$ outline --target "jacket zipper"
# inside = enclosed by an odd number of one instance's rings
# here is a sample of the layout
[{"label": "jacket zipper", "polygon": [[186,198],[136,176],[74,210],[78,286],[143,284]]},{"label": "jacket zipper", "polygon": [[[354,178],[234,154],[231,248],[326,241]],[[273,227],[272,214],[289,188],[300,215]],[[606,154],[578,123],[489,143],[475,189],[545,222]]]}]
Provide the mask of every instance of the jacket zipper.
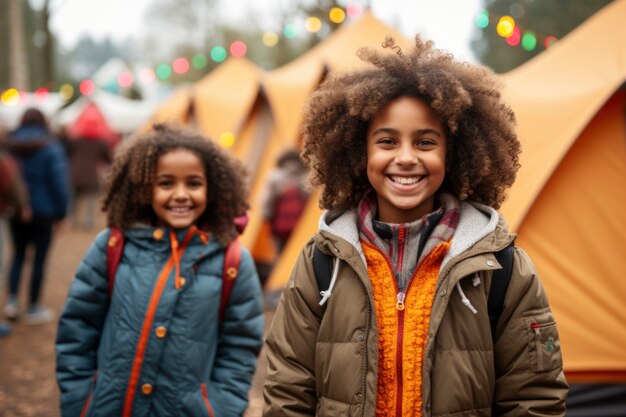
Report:
[{"label": "jacket zipper", "polygon": [[85,416],[90,405],[93,393],[93,391],[95,387],[95,383],[97,379],[97,370],[93,377],[93,381],[88,394],[87,399],[85,403],[81,412],[80,417],[84,417]]},{"label": "jacket zipper", "polygon": [[[396,308],[398,311],[398,333],[396,349],[397,349],[396,369],[397,375],[397,381],[396,410],[396,414],[398,417],[402,417],[403,379],[403,369],[402,365],[403,361],[403,347],[404,325],[404,318],[405,300],[415,275],[420,271],[417,267],[416,270],[410,278],[404,291],[399,291],[398,280],[394,279],[393,281],[397,299]],[[400,235],[399,233],[399,253],[403,251],[404,239],[400,240]],[[392,264],[387,257],[383,257],[391,271],[394,271]],[[380,252],[375,246],[365,243],[366,244]],[[399,259],[399,265],[403,264]]]},{"label": "jacket zipper", "polygon": [[538,368],[541,372],[544,370],[543,359],[543,355],[541,354],[543,342],[542,339],[542,330],[551,326],[555,325],[555,321],[551,322],[542,324],[536,323],[531,324],[531,328],[534,332],[535,336],[534,337],[535,345],[537,353],[537,360]]},{"label": "jacket zipper", "polygon": [[[404,310],[405,306],[404,301],[412,278],[411,276],[409,283],[407,283],[407,288],[405,288],[405,292],[399,291],[398,278],[394,280],[395,287],[397,294],[397,302],[396,307],[398,311],[398,325],[397,350],[400,360],[396,360],[397,384],[396,407],[396,416],[402,417],[403,379],[403,347],[404,325]],[[398,232],[398,258],[397,262],[398,270],[398,276],[402,276],[404,250],[405,248],[405,231],[404,226],[400,225]]]},{"label": "jacket zipper", "polygon": [[210,417],[214,417],[214,413],[208,398],[208,395],[205,382],[204,384],[203,382],[201,385],[202,396],[206,407]]},{"label": "jacket zipper", "polygon": [[[140,332],[132,365],[131,372],[125,395],[122,417],[131,417],[134,399],[141,374],[141,370],[145,354],[150,338],[150,332],[158,307],[163,292],[172,270],[175,268],[174,261],[174,257],[172,254],[160,272],[152,291]],[[187,245],[193,236],[190,230],[176,250],[181,253],[177,255],[181,260]]]}]

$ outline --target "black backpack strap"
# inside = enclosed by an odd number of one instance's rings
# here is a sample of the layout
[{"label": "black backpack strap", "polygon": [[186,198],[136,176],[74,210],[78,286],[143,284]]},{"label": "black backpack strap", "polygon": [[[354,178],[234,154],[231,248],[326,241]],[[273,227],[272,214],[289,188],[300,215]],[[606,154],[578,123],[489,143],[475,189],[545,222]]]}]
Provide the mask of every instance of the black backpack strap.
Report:
[{"label": "black backpack strap", "polygon": [[313,256],[313,263],[314,271],[319,291],[324,291],[328,289],[330,285],[331,278],[332,272],[332,257],[329,255],[323,252],[315,245]]},{"label": "black backpack strap", "polygon": [[509,246],[495,253],[495,257],[502,267],[502,269],[496,270],[493,273],[488,299],[488,312],[491,329],[492,339],[495,340],[495,333],[498,322],[504,308],[504,299],[511,279],[513,263],[514,250],[514,246]]}]

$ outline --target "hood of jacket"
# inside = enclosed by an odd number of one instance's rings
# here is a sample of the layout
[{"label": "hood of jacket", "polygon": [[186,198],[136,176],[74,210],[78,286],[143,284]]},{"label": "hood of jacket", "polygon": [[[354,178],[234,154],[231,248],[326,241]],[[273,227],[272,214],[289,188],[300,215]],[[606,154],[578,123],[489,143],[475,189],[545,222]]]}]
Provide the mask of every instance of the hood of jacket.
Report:
[{"label": "hood of jacket", "polygon": [[[479,242],[483,245],[491,245],[490,251],[499,250],[507,246],[514,239],[514,235],[510,234],[505,220],[494,208],[473,202],[462,201],[460,205],[460,220],[452,239],[451,246],[442,264],[442,270],[455,257],[471,248]],[[357,252],[365,264],[365,257],[361,248],[359,233],[357,226],[357,213],[355,209],[341,213],[329,211],[323,213],[319,220],[318,225],[320,233],[325,239],[319,239],[318,243],[332,253],[341,254],[341,248],[347,243]],[[491,234],[490,238],[485,241],[484,239]],[[345,243],[338,243],[343,240]]]}]

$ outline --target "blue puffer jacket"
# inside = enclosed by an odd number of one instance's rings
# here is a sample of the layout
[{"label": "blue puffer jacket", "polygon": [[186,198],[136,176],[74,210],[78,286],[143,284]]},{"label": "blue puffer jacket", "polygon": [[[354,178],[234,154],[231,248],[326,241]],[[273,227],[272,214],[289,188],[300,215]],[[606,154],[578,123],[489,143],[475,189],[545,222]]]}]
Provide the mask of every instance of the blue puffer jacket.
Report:
[{"label": "blue puffer jacket", "polygon": [[[216,241],[197,234],[195,228],[176,231],[176,243],[170,237],[168,229],[140,227],[125,231],[124,253],[118,267],[113,294],[109,303],[106,248],[110,232],[106,230],[100,233],[78,268],[59,325],[56,344],[58,382],[61,392],[62,417],[134,416],[209,416],[214,417],[241,416],[247,407],[249,390],[262,342],[264,320],[260,284],[253,261],[248,251],[243,249],[240,269],[221,322],[217,319],[221,295],[224,247]],[[179,289],[175,288],[177,261],[171,254],[179,243]]]},{"label": "blue puffer jacket", "polygon": [[20,163],[24,178],[28,188],[30,203],[32,207],[34,217],[54,219],[61,219],[66,216],[69,190],[69,175],[67,158],[64,149],[59,141],[53,138],[45,126],[27,125],[16,129],[11,135],[11,140],[17,143],[25,143],[39,141],[49,136],[49,143],[34,152],[27,155],[18,155],[17,158]]}]

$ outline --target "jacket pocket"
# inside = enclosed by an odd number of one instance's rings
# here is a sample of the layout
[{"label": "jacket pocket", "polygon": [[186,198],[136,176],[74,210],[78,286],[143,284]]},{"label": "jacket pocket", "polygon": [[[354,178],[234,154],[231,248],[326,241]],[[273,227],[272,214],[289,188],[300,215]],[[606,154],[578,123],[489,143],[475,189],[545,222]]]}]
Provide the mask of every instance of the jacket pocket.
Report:
[{"label": "jacket pocket", "polygon": [[206,385],[204,382],[203,384],[201,384],[202,397],[209,416],[211,417],[215,417],[212,406],[211,405],[209,401]]},{"label": "jacket pocket", "polygon": [[560,342],[556,325],[552,312],[548,309],[525,317],[526,328],[528,333],[528,350],[531,363],[531,369],[536,372],[548,371],[562,367],[562,358],[560,348]]},{"label": "jacket pocket", "polygon": [[327,398],[328,397],[320,397],[318,401],[317,406],[316,416],[319,417],[330,416],[334,417],[343,416],[349,416],[350,405],[349,404]]}]

